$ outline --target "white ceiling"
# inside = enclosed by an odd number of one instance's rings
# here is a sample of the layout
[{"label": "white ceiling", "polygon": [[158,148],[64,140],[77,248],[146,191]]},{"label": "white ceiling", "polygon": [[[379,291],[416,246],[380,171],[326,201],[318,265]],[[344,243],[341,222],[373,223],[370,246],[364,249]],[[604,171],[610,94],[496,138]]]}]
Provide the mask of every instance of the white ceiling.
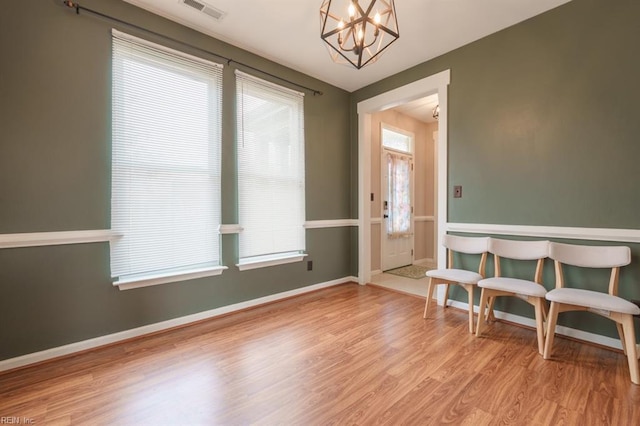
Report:
[{"label": "white ceiling", "polygon": [[433,116],[433,112],[438,103],[438,93],[404,104],[393,108],[396,111],[416,119],[425,123],[431,123],[437,121]]},{"label": "white ceiling", "polygon": [[353,91],[455,49],[565,3],[570,0],[396,0],[396,7],[400,38],[374,63],[359,70],[332,62],[320,36],[320,21],[319,10],[322,0],[197,0],[226,12],[222,20],[217,21],[209,16],[183,4],[181,0],[124,0],[130,3],[214,37],[349,91]]}]

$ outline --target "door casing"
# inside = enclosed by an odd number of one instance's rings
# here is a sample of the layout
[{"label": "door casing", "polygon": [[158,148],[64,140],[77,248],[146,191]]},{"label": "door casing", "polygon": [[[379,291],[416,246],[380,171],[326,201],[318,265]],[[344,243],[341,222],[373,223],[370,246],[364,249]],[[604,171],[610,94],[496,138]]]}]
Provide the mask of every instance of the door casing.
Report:
[{"label": "door casing", "polygon": [[[446,260],[446,252],[442,244],[442,237],[446,230],[447,212],[447,182],[448,96],[447,91],[450,80],[450,69],[441,72],[362,101],[357,104],[358,124],[358,282],[363,285],[370,281],[371,275],[371,203],[370,199],[371,189],[371,114],[403,104],[433,94],[437,92],[440,106],[438,141],[436,148],[437,167],[436,174],[437,198],[436,215],[437,263],[438,267],[444,267]],[[439,291],[439,300],[442,296]]]}]

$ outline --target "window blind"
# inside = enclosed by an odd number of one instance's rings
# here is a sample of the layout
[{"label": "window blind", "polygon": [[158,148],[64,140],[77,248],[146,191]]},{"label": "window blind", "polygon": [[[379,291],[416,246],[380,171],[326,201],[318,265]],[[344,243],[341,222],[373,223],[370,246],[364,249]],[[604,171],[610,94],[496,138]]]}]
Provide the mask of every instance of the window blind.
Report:
[{"label": "window blind", "polygon": [[305,248],[305,187],[303,94],[243,73],[236,70],[237,116],[239,222],[243,229],[239,237],[239,253],[241,261],[253,258],[303,252]]},{"label": "window blind", "polygon": [[220,247],[218,229],[220,222],[220,129],[222,78],[222,67],[217,64],[157,45],[114,30],[112,56],[112,229],[121,236],[111,246],[111,263],[112,275],[116,281],[132,277],[193,270],[220,265]]}]

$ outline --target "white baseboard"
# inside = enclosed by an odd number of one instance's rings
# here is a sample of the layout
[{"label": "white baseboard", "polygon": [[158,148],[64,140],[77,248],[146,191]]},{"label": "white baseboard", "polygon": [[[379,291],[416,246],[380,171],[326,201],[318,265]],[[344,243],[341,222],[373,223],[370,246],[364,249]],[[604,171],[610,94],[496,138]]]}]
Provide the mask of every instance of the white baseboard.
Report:
[{"label": "white baseboard", "polygon": [[369,273],[373,276],[374,275],[382,274],[383,272],[383,271],[379,269],[380,270],[373,270]]},{"label": "white baseboard", "polygon": [[9,370],[91,349],[156,332],[219,316],[276,301],[349,282],[357,282],[357,278],[351,276],[312,285],[247,301],[177,318],[143,326],[136,328],[98,337],[8,359],[0,361],[0,372]]},{"label": "white baseboard", "polygon": [[[612,348],[621,350],[622,348],[621,342],[617,339],[567,327],[558,325],[556,327],[556,334],[562,335],[576,339],[585,341]],[[514,323],[534,328],[536,327],[535,320],[533,319],[496,310],[494,313],[496,318],[505,320]],[[452,300],[448,300],[448,306],[452,306],[463,310],[468,311],[468,303]],[[479,313],[479,307],[474,304],[474,312]]]}]

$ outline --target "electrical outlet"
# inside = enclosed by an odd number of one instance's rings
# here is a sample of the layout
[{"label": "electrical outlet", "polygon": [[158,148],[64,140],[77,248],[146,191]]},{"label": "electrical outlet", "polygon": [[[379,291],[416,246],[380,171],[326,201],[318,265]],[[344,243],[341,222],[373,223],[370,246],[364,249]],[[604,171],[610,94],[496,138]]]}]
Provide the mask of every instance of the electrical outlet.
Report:
[{"label": "electrical outlet", "polygon": [[307,271],[312,271],[313,269],[313,261],[309,260],[307,263]]},{"label": "electrical outlet", "polygon": [[453,187],[453,193],[454,198],[462,198],[462,186],[460,185],[458,185]]}]

